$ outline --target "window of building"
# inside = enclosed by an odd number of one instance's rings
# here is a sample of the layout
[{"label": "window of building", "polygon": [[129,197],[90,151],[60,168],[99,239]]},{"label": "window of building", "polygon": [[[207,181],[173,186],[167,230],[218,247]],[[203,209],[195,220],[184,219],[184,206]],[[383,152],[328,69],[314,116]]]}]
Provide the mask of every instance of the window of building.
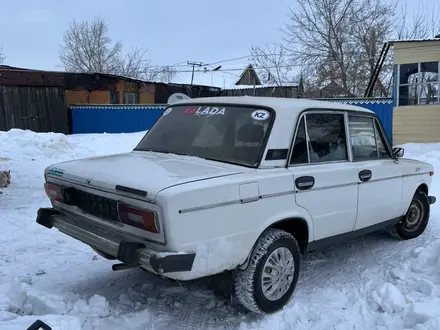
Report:
[{"label": "window of building", "polygon": [[384,137],[377,123],[373,118],[368,117],[349,115],[350,138],[353,152],[353,157],[355,161],[361,161],[387,158],[391,157],[385,143]]},{"label": "window of building", "polygon": [[124,104],[139,104],[139,94],[135,93],[131,93],[125,92],[124,95]]},{"label": "window of building", "polygon": [[416,105],[439,104],[440,94],[439,95],[440,77],[439,73],[440,69],[440,62],[425,62],[421,63],[403,64],[399,65],[399,72],[400,76],[399,83],[399,96],[398,105]]},{"label": "window of building", "polygon": [[119,104],[119,94],[120,93],[116,92],[111,91],[110,94],[110,104]]}]

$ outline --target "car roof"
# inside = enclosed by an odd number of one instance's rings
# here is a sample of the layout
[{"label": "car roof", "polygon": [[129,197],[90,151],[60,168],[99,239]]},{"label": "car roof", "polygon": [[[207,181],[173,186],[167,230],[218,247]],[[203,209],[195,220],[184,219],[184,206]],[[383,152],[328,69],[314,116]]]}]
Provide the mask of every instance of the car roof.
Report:
[{"label": "car roof", "polygon": [[[274,109],[276,113],[275,119],[266,147],[266,152],[271,149],[281,150],[285,149],[289,150],[292,142],[298,118],[304,110],[317,110],[330,111],[334,110],[345,111],[352,111],[372,115],[376,114],[372,111],[361,107],[344,104],[339,102],[323,101],[307,99],[301,99],[268,97],[240,96],[230,97],[220,96],[222,97],[209,97],[181,100],[172,104],[171,106],[182,104],[201,105],[205,104],[214,105],[222,104],[227,105],[243,105],[261,107],[268,107]],[[259,168],[271,167],[285,166],[286,159],[266,160],[266,154],[264,154]]]},{"label": "car roof", "polygon": [[283,116],[283,112],[287,112],[286,116],[296,116],[305,109],[311,109],[346,110],[368,113],[374,114],[374,112],[368,109],[361,107],[346,104],[338,102],[323,101],[308,99],[285,98],[273,97],[238,96],[222,96],[218,97],[209,97],[181,100],[172,105],[185,104],[206,104],[221,103],[226,104],[249,105],[273,108],[277,112],[277,116]]}]

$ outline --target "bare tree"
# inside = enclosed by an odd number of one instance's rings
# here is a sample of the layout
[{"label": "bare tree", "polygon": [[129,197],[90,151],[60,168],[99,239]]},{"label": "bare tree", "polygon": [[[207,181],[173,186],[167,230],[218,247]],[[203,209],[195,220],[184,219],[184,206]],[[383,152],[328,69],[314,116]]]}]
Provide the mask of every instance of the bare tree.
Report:
[{"label": "bare tree", "polygon": [[6,58],[6,55],[5,57],[3,50],[3,48],[0,44],[0,63],[1,65]]},{"label": "bare tree", "polygon": [[146,51],[142,50],[138,48],[134,48],[130,53],[126,54],[124,58],[117,60],[119,61],[119,65],[117,69],[114,73],[128,77],[138,79],[146,79],[146,73],[150,65],[150,61],[145,58]]},{"label": "bare tree", "polygon": [[175,76],[177,72],[175,69],[169,66],[166,66],[158,68],[149,70],[145,73],[146,80],[150,81],[168,83],[172,81],[172,80]]},{"label": "bare tree", "polygon": [[[354,71],[349,74],[353,84],[355,93],[359,95],[363,93],[367,87],[368,82],[374,71],[377,59],[383,46],[388,40],[393,31],[393,21],[397,3],[386,3],[382,0],[362,0],[359,4],[361,8],[368,8],[368,10],[356,10],[351,18],[351,35],[353,39],[355,53],[350,56],[355,63]],[[392,76],[392,62],[391,57],[388,57],[385,62],[375,86],[373,95],[380,96],[389,96],[391,88]]]},{"label": "bare tree", "polygon": [[[391,3],[380,0],[296,0],[297,7],[290,11],[289,20],[284,30],[286,46],[289,50],[292,61],[295,65],[310,73],[309,77],[318,88],[330,83],[336,83],[348,94],[362,95],[375,66],[376,61],[383,45],[389,39],[392,29],[396,2]],[[379,79],[375,93],[385,96],[389,93],[389,79],[391,67],[388,62]]]},{"label": "bare tree", "polygon": [[72,72],[95,72],[120,75],[131,78],[152,81],[157,81],[168,82],[175,75],[175,70],[168,67],[150,70],[150,62],[146,57],[147,51],[135,47],[129,52],[124,54],[122,41],[113,42],[109,36],[108,24],[100,18],[95,18],[90,22],[86,21],[76,22],[75,20],[69,23],[69,27],[63,37],[63,42],[60,51],[60,58],[65,70]]},{"label": "bare tree", "polygon": [[267,44],[263,47],[256,46],[251,48],[250,52],[252,57],[252,61],[256,70],[259,74],[261,80],[272,85],[280,86],[289,81],[289,75],[293,69],[289,64],[288,52],[282,45],[272,44]]},{"label": "bare tree", "polygon": [[408,20],[408,9],[406,0],[401,8],[401,12],[395,22],[395,34],[398,40],[407,39],[411,39],[434,38],[440,31],[440,9],[434,4],[432,8],[426,7],[423,0],[419,0],[418,10],[412,17],[412,19]]},{"label": "bare tree", "polygon": [[306,67],[311,65],[317,69],[316,75],[318,83],[327,83],[331,81],[337,81],[344,89],[349,90],[351,86],[348,76],[350,70],[352,70],[354,65],[350,59],[349,55],[352,51],[352,41],[350,38],[350,16],[356,9],[356,0],[296,0],[297,6],[294,10],[290,9],[289,21],[286,25],[285,33],[286,35],[286,44],[290,51],[292,59],[294,64]]},{"label": "bare tree", "polygon": [[108,34],[108,27],[106,23],[98,17],[91,22],[84,21],[80,22],[73,21],[69,23],[69,27],[63,37],[63,43],[60,50],[60,59],[66,71],[73,72],[88,72],[111,73],[117,73],[121,66],[121,54],[123,45],[120,40],[113,44]]}]

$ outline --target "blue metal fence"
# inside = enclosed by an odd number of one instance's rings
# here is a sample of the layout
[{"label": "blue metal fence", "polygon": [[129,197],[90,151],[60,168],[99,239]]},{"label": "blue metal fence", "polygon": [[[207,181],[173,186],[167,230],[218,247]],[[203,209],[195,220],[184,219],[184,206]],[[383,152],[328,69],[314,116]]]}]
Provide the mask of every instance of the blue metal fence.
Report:
[{"label": "blue metal fence", "polygon": [[128,133],[149,130],[161,114],[166,105],[83,105],[79,106],[71,106],[72,116],[72,134],[85,133]]},{"label": "blue metal fence", "polygon": [[392,137],[393,115],[393,98],[353,98],[347,99],[343,99],[324,99],[327,101],[349,104],[366,108],[375,112],[378,117],[381,121],[384,128],[389,141],[392,145]]},{"label": "blue metal fence", "polygon": [[[125,133],[149,130],[161,114],[166,105],[79,105],[77,106],[71,106],[72,116],[72,133]],[[393,98],[349,98],[345,99],[324,99],[328,101],[354,105],[366,108],[375,112],[383,124],[388,140],[392,143]]]}]

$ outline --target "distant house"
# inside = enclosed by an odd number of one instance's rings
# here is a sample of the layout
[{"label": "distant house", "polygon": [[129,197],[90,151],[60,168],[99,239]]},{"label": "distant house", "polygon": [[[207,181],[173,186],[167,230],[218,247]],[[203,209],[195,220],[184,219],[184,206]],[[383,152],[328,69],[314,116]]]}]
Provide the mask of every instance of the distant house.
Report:
[{"label": "distant house", "polygon": [[393,143],[400,144],[411,142],[440,142],[440,39],[440,34],[438,38],[418,40],[398,40],[390,42],[394,49],[394,72],[393,95],[394,100],[393,125]]},{"label": "distant house", "polygon": [[71,132],[69,106],[76,104],[166,104],[170,95],[177,93],[183,93],[200,97],[216,96],[220,94],[220,88],[213,88],[205,86],[178,84],[170,84],[149,82],[116,75],[96,73],[76,73],[34,70],[0,65],[0,130],[8,130],[12,128],[30,129],[39,132],[46,132],[50,131],[66,133]]},{"label": "distant house", "polygon": [[249,64],[243,71],[242,73],[236,82],[235,85],[240,85],[257,86],[262,85],[257,73],[251,64]]},{"label": "distant house", "polygon": [[244,95],[253,96],[274,97],[291,98],[298,98],[299,94],[298,84],[285,84],[281,85],[271,84],[263,84],[258,76],[257,72],[250,63],[242,72],[233,85],[223,89],[222,91],[222,95],[227,96],[246,96]]}]

